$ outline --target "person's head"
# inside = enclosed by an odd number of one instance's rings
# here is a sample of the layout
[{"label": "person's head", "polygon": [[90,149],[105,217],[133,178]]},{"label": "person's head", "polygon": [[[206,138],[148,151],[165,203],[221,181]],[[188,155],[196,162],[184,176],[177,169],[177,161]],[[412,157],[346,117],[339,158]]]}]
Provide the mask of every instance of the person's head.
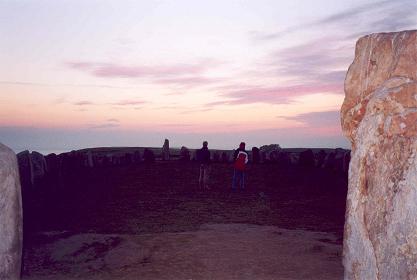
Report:
[{"label": "person's head", "polygon": [[208,146],[208,142],[206,141],[203,142],[203,147],[207,147]]},{"label": "person's head", "polygon": [[245,149],[245,142],[241,142],[239,146],[240,149]]}]

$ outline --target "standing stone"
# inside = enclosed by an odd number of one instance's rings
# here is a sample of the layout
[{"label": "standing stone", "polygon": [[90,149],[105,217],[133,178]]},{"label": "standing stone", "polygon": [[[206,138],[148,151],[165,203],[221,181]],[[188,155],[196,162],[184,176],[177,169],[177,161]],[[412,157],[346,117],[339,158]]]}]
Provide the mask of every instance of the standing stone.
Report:
[{"label": "standing stone", "polygon": [[330,152],[327,156],[325,160],[324,167],[328,169],[334,170],[335,166],[335,156],[336,156],[335,152]]},{"label": "standing stone", "polygon": [[167,139],[165,139],[162,149],[162,155],[161,153],[162,160],[169,160],[170,158],[169,144],[169,140]]},{"label": "standing stone", "polygon": [[400,279],[417,279],[417,39],[417,30],[392,33],[374,34],[360,38],[356,45],[355,59],[350,67],[345,80],[345,99],[341,109],[343,131],[352,144],[344,240],[344,255],[345,279],[387,280]]},{"label": "standing stone", "polygon": [[87,156],[86,161],[86,166],[90,168],[94,167],[94,165],[93,154],[91,150],[88,150],[86,156]]},{"label": "standing stone", "polygon": [[343,165],[342,170],[343,168],[343,172],[346,176],[348,173],[349,165],[351,156],[350,155],[351,152],[350,151],[346,151],[343,158]]},{"label": "standing stone", "polygon": [[229,161],[229,156],[226,152],[222,152],[221,157],[221,162],[226,163],[230,162]]},{"label": "standing stone", "polygon": [[145,163],[153,163],[155,160],[155,156],[152,150],[151,150],[147,148],[145,148],[143,154],[143,159]]},{"label": "standing stone", "polygon": [[57,174],[59,169],[59,163],[58,156],[54,153],[52,153],[45,156],[46,164],[48,168],[48,173],[50,173]]},{"label": "standing stone", "polygon": [[183,161],[187,162],[190,161],[191,156],[190,152],[188,148],[184,146],[182,146],[180,150],[180,160]]},{"label": "standing stone", "polygon": [[261,163],[265,163],[266,161],[266,153],[264,151],[260,151],[260,161]]},{"label": "standing stone", "polygon": [[137,164],[141,162],[141,156],[140,151],[135,151],[133,155],[133,160],[135,164]]},{"label": "standing stone", "polygon": [[31,156],[31,160],[33,164],[33,175],[35,183],[38,182],[43,179],[47,171],[47,166],[45,158],[41,153],[34,151],[33,151],[30,156]]},{"label": "standing stone", "polygon": [[34,176],[32,159],[29,151],[28,150],[18,153],[17,155],[19,170],[21,182],[21,184],[24,189],[28,189],[34,185]]},{"label": "standing stone", "polygon": [[322,148],[317,155],[317,166],[318,168],[322,168],[324,165],[326,157],[326,153]]},{"label": "standing stone", "polygon": [[299,165],[303,167],[314,167],[315,165],[315,159],[313,151],[311,149],[307,149],[307,150],[301,152],[299,156]]},{"label": "standing stone", "polygon": [[124,158],[124,164],[129,165],[131,165],[133,162],[133,155],[130,153],[125,153]]},{"label": "standing stone", "polygon": [[259,148],[255,147],[252,147],[252,163],[257,164],[260,162],[260,152]]},{"label": "standing stone", "polygon": [[285,168],[290,166],[291,164],[291,159],[289,153],[284,151],[281,151],[278,155],[278,160],[277,158],[278,166],[281,168]]},{"label": "standing stone", "polygon": [[276,162],[277,161],[277,157],[280,151],[282,150],[279,144],[272,144],[268,145],[264,145],[260,147],[260,152],[265,155],[264,161]]},{"label": "standing stone", "polygon": [[213,162],[219,162],[220,160],[220,154],[216,151],[214,151],[213,154],[213,160],[212,158]]},{"label": "standing stone", "polygon": [[15,280],[20,279],[22,247],[22,211],[21,188],[19,177],[19,173],[16,155],[8,148],[0,143],[0,279]]}]

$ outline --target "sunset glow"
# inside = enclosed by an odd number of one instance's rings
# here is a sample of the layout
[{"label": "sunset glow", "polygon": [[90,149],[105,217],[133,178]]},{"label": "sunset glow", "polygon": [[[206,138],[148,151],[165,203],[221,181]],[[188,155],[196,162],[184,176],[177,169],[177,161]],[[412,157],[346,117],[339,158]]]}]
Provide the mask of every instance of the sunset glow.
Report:
[{"label": "sunset glow", "polygon": [[417,27],[417,2],[413,0],[388,1],[265,1],[18,1],[0,1],[1,37],[0,56],[0,141],[18,151],[25,149],[61,151],[94,146],[161,146],[164,138],[169,138],[173,146],[198,147],[206,138],[212,147],[231,148],[243,140],[250,146],[273,143],[286,147],[349,147],[340,130],[338,111],[343,101],[343,82],[346,71],[353,59],[355,42],[362,35],[375,32],[397,31]]}]

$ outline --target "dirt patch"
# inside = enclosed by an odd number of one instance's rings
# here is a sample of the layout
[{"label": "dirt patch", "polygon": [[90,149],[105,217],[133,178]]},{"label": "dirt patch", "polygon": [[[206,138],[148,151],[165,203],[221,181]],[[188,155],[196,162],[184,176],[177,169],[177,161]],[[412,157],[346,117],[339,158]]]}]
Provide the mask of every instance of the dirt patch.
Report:
[{"label": "dirt patch", "polygon": [[132,235],[81,234],[61,238],[31,249],[31,253],[39,258],[32,258],[32,262],[27,264],[33,273],[22,278],[28,280],[67,279],[134,279],[141,279],[306,279],[342,279],[343,269],[341,263],[341,246],[319,241],[324,239],[329,240],[337,240],[334,234],[297,230],[288,230],[270,226],[262,226],[243,224],[213,224],[203,226],[197,231],[174,233],[163,233]]}]

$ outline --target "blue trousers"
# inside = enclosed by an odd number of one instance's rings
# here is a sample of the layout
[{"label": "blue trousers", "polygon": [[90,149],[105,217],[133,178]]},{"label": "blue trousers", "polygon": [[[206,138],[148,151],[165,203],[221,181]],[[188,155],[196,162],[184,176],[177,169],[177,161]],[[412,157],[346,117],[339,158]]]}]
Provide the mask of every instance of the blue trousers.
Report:
[{"label": "blue trousers", "polygon": [[240,188],[243,189],[245,188],[244,182],[245,180],[245,172],[240,170],[234,169],[234,171],[232,183],[232,189],[236,189],[236,185],[239,181],[240,185]]}]

